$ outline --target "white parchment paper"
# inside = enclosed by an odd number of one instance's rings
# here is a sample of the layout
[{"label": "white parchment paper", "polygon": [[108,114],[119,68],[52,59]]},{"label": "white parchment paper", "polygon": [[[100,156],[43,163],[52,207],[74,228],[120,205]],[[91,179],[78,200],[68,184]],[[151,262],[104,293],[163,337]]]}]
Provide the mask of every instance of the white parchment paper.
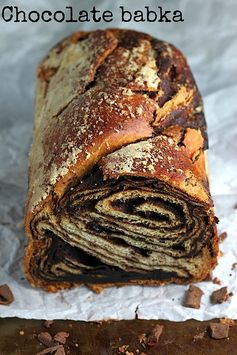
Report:
[{"label": "white parchment paper", "polygon": [[[215,202],[216,214],[220,218],[219,232],[226,231],[229,236],[220,246],[224,254],[213,273],[233,295],[228,302],[218,305],[211,305],[209,299],[210,293],[221,286],[208,282],[198,283],[204,292],[200,310],[181,307],[182,301],[187,286],[144,287],[136,286],[106,289],[99,296],[84,287],[51,294],[33,288],[26,282],[22,269],[23,248],[26,242],[23,226],[23,211],[27,185],[27,156],[31,141],[34,106],[35,66],[54,43],[75,30],[83,30],[109,27],[104,23],[96,24],[92,22],[84,24],[46,23],[5,23],[0,19],[0,199],[0,284],[7,283],[13,291],[16,300],[9,306],[0,306],[0,317],[14,316],[28,318],[91,320],[112,319],[133,319],[138,305],[138,317],[146,319],[165,319],[181,321],[191,318],[203,320],[219,317],[237,318],[237,270],[231,270],[232,264],[237,262],[237,209],[233,208],[237,201],[237,32],[237,2],[233,0],[226,2],[221,0],[139,1],[76,1],[18,0],[10,3],[27,10],[60,10],[70,5],[77,9],[90,9],[93,5],[102,10],[112,10],[115,18],[110,27],[132,28],[149,33],[174,44],[184,52],[192,69],[204,99],[210,144],[209,159],[211,190]],[[145,4],[156,10],[159,5],[169,10],[181,9],[185,21],[181,23],[122,23],[117,15],[120,4],[131,10],[144,9]],[[1,1],[1,6],[9,5],[8,1]]]}]

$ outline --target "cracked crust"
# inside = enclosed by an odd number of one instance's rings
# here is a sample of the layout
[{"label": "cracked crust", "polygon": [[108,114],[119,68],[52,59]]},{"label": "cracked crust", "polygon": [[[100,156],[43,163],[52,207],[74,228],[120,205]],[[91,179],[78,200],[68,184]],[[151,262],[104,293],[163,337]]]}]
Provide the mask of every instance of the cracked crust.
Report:
[{"label": "cracked crust", "polygon": [[[91,32],[76,32],[55,46],[38,66],[37,77],[36,110],[32,147],[29,162],[29,189],[26,207],[25,226],[29,243],[26,250],[25,263],[26,274],[32,284],[54,291],[60,288],[69,287],[76,283],[66,282],[50,284],[32,275],[32,261],[39,250],[47,244],[47,238],[37,236],[32,228],[32,221],[40,214],[45,219],[54,214],[55,205],[79,182],[86,178],[95,167],[99,165],[105,180],[118,179],[125,175],[162,181],[190,196],[197,202],[205,205],[210,223],[213,227],[212,246],[212,256],[201,273],[196,274],[196,280],[201,280],[216,263],[217,241],[212,202],[209,191],[205,151],[207,144],[206,126],[201,97],[191,72],[183,55],[172,45],[136,31],[110,29]],[[135,280],[136,284],[163,284],[163,281]],[[102,285],[112,285],[109,281]],[[166,282],[170,282],[176,278],[171,278]]]}]

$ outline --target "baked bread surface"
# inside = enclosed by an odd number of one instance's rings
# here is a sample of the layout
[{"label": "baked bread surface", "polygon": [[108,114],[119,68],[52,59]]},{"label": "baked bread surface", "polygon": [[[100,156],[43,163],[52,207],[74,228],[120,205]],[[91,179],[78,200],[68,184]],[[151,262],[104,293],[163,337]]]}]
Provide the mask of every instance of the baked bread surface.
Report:
[{"label": "baked bread surface", "polygon": [[28,242],[25,253],[24,264],[26,275],[32,285],[42,287],[49,291],[85,284],[97,291],[107,286],[130,284],[160,285],[172,282],[185,283],[203,280],[217,263],[218,243],[213,205],[209,190],[206,159],[207,139],[206,126],[201,96],[185,59],[179,50],[172,45],[143,33],[126,30],[110,29],[91,32],[76,32],[55,46],[38,66],[37,75],[36,108],[32,146],[29,159],[29,185],[25,217],[25,226]]}]

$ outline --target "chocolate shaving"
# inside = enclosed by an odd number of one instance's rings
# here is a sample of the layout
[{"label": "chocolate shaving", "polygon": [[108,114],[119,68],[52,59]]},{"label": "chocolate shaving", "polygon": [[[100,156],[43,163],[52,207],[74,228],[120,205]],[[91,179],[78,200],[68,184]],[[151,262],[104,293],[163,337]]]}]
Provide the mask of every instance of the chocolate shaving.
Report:
[{"label": "chocolate shaving", "polygon": [[148,337],[147,341],[147,345],[150,347],[151,347],[155,346],[158,342],[163,330],[164,326],[162,325],[157,324],[152,330]]},{"label": "chocolate shaving", "polygon": [[120,353],[125,354],[126,351],[127,353],[127,350],[129,346],[130,345],[123,345],[119,347],[118,350]]},{"label": "chocolate shaving", "polygon": [[215,323],[210,323],[209,326],[208,330],[211,337],[211,338],[216,339],[223,339],[228,338],[229,328],[229,324]]},{"label": "chocolate shaving", "polygon": [[44,323],[44,327],[48,329],[49,328],[52,326],[53,322],[53,320],[46,320]]},{"label": "chocolate shaving", "polygon": [[215,277],[212,279],[212,282],[215,284],[221,285],[221,280],[219,278]]},{"label": "chocolate shaving", "polygon": [[4,285],[0,285],[0,304],[4,305],[8,305],[12,303],[14,301],[14,297],[12,292],[8,285],[6,284],[2,284]]},{"label": "chocolate shaving", "polygon": [[210,297],[211,303],[214,304],[220,304],[227,301],[229,297],[229,296],[228,292],[227,287],[223,287],[213,292],[212,293]]},{"label": "chocolate shaving", "polygon": [[206,331],[204,331],[203,332],[196,334],[193,338],[194,343],[195,341],[203,339],[205,335]]},{"label": "chocolate shaving", "polygon": [[69,333],[62,331],[58,332],[54,337],[54,340],[62,344],[65,344],[67,339],[68,336],[69,338]]},{"label": "chocolate shaving", "polygon": [[[35,354],[36,355],[42,355],[52,353],[55,351],[56,351],[55,355],[57,354],[58,355],[63,355],[65,354],[64,349],[65,348],[61,345],[54,345],[56,346],[49,347]],[[63,350],[63,352],[61,352],[61,354],[57,351],[59,351],[59,349]]]},{"label": "chocolate shaving", "polygon": [[192,285],[190,285],[188,290],[186,292],[184,301],[183,306],[186,307],[199,309],[200,307],[201,298],[203,294],[203,292],[199,287]]},{"label": "chocolate shaving", "polygon": [[142,343],[146,344],[147,340],[147,337],[145,333],[141,333],[143,334],[140,334],[138,338],[140,343]]},{"label": "chocolate shaving", "polygon": [[145,349],[147,344],[148,338],[146,334],[144,333],[143,333],[139,335],[139,341],[142,347]]},{"label": "chocolate shaving", "polygon": [[52,338],[51,334],[47,332],[42,332],[37,335],[39,336],[37,336],[39,341],[44,345],[50,347],[54,346],[55,344],[54,340]]},{"label": "chocolate shaving", "polygon": [[228,235],[227,236],[227,232],[223,232],[219,235],[219,239],[221,243],[222,242],[226,239]]}]

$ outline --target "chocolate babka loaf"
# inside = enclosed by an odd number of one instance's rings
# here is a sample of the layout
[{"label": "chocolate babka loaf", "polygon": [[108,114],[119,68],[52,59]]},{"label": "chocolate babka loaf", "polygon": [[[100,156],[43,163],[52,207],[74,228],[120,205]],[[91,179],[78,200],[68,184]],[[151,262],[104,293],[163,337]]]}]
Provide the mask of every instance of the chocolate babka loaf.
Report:
[{"label": "chocolate babka loaf", "polygon": [[172,45],[143,33],[126,30],[109,29],[90,32],[77,32],[56,45],[39,65],[37,76],[36,109],[33,138],[29,166],[29,187],[25,219],[25,226],[28,239],[24,262],[27,278],[34,285],[52,291],[77,285],[85,284],[97,291],[106,286],[127,284],[160,285],[172,282],[187,283],[204,279],[215,265],[218,251],[218,243],[213,205],[209,190],[205,151],[208,145],[202,99],[183,54]]}]

